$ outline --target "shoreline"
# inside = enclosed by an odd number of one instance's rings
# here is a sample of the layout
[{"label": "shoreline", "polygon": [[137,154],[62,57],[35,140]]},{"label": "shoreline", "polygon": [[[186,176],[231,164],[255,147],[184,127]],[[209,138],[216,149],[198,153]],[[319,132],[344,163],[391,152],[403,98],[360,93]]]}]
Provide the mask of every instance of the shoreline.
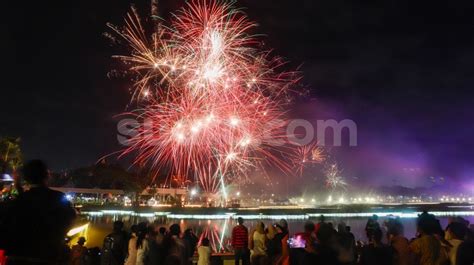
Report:
[{"label": "shoreline", "polygon": [[95,215],[130,215],[144,217],[156,217],[160,216],[177,219],[226,219],[237,216],[241,216],[250,219],[305,219],[318,218],[321,214],[330,217],[368,217],[376,214],[381,217],[390,215],[399,216],[402,218],[415,218],[420,213],[426,210],[438,216],[474,216],[474,204],[468,204],[434,203],[432,204],[383,204],[337,205],[314,207],[276,207],[230,208],[185,207],[157,207],[145,206],[133,207],[102,205],[85,205],[79,208],[80,214]]}]

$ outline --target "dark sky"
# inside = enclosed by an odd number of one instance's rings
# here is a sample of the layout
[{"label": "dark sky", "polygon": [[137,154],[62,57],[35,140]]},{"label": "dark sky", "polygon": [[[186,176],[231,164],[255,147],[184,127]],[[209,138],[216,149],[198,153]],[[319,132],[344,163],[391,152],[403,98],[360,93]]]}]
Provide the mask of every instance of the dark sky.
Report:
[{"label": "dark sky", "polygon": [[[266,34],[265,38],[267,45],[295,65],[302,64],[303,82],[316,100],[299,103],[294,114],[308,119],[347,118],[356,121],[359,131],[359,147],[333,148],[332,152],[339,157],[347,175],[385,184],[396,178],[399,183],[413,185],[421,183],[428,176],[444,176],[457,180],[473,181],[474,167],[474,116],[473,112],[474,56],[474,1],[419,1],[397,0],[388,1],[310,0],[299,1],[277,0],[241,0],[237,5],[245,8],[250,18],[259,24],[258,32]],[[116,141],[116,115],[124,111],[129,99],[129,80],[107,77],[108,72],[117,67],[118,62],[110,57],[118,51],[102,33],[109,32],[106,23],[121,24],[131,2],[120,0],[48,1],[8,1],[2,5],[2,38],[0,42],[2,73],[0,110],[1,116],[0,135],[21,136],[25,158],[44,158],[55,169],[71,168],[93,163],[100,157],[121,148]],[[181,6],[182,0],[161,0],[163,16]],[[147,1],[138,1],[138,6],[147,7]]]}]

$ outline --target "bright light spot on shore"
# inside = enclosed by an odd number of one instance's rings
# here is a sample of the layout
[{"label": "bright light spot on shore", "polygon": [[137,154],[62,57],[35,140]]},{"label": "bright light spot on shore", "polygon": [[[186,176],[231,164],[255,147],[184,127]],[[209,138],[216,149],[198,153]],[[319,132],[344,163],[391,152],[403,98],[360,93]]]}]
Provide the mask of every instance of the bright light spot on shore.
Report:
[{"label": "bright light spot on shore", "polygon": [[192,189],[191,192],[191,196],[195,196],[197,194],[197,190],[196,189]]},{"label": "bright light spot on shore", "polygon": [[332,196],[330,195],[327,200],[328,203],[332,202]]},{"label": "bright light spot on shore", "polygon": [[312,197],[311,202],[315,203],[317,201],[313,198]]},{"label": "bright light spot on shore", "polygon": [[150,198],[152,199],[149,199],[147,203],[149,207],[150,206],[155,206],[159,203],[158,202],[155,198]]},{"label": "bright light spot on shore", "polygon": [[301,202],[303,203],[305,201],[304,198],[301,198],[300,201]]}]

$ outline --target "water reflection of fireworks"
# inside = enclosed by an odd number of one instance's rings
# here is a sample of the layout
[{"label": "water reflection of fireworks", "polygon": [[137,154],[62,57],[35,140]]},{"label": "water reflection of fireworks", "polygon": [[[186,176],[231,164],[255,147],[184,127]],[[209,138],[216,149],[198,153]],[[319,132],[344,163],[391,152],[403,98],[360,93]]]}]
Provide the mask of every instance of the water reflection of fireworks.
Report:
[{"label": "water reflection of fireworks", "polygon": [[208,238],[210,242],[210,246],[213,252],[216,253],[222,250],[228,250],[228,246],[230,245],[230,239],[226,237],[226,232],[227,228],[228,220],[226,219],[221,229],[216,223],[211,223],[210,219],[207,226],[205,226],[201,233],[199,237],[199,245],[204,238]]}]

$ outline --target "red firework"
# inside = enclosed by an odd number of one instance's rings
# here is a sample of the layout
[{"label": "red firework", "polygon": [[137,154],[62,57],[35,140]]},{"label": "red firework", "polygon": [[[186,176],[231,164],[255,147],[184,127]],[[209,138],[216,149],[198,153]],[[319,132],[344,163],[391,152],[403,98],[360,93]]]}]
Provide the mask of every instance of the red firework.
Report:
[{"label": "red firework", "polygon": [[318,146],[318,142],[313,142],[306,145],[298,146],[295,151],[291,157],[292,162],[296,170],[297,174],[302,175],[304,170],[308,165],[321,164],[326,159],[326,155],[325,155],[322,147]]},{"label": "red firework", "polygon": [[136,78],[132,100],[137,102],[138,108],[130,113],[142,122],[139,133],[130,139],[130,146],[123,151],[122,155],[136,151],[136,164],[150,164],[154,170],[169,168],[172,174],[198,179],[206,192],[216,193],[228,179],[247,176],[250,171],[264,161],[288,172],[292,167],[280,159],[285,147],[283,142],[286,138],[284,128],[286,124],[284,107],[288,105],[290,88],[298,79],[297,73],[280,71],[283,61],[270,56],[269,52],[261,49],[261,42],[248,32],[256,25],[249,21],[243,13],[234,9],[231,4],[214,1],[192,1],[175,15],[169,26],[155,25],[153,34],[147,34],[135,9],[126,17],[126,26],[122,29],[112,28],[126,40],[131,49],[131,54],[117,57],[124,61]]}]

